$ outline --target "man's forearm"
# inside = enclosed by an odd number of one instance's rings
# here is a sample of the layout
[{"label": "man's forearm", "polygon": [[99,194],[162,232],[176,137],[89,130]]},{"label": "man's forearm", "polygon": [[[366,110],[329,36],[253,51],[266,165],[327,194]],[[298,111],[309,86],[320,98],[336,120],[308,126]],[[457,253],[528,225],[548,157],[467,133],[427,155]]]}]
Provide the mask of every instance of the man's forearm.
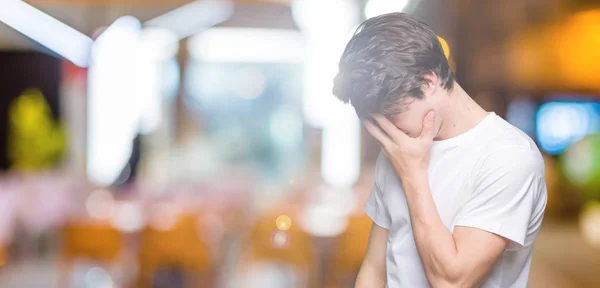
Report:
[{"label": "man's forearm", "polygon": [[453,287],[460,279],[459,267],[457,258],[458,254],[456,243],[452,234],[444,224],[441,219],[429,188],[428,180],[426,176],[417,176],[403,179],[403,184],[410,212],[412,227],[416,245],[425,269],[429,282],[434,288],[441,287]]},{"label": "man's forearm", "polygon": [[355,285],[355,288],[385,288],[386,286],[385,266],[382,272],[381,269],[367,263],[363,263],[358,274]]}]

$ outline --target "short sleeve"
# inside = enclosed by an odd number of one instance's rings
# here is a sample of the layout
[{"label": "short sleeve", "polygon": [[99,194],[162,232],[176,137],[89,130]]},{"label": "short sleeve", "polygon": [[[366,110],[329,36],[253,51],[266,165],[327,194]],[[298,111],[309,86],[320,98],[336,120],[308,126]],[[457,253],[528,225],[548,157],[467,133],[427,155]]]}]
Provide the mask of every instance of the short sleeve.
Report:
[{"label": "short sleeve", "polygon": [[472,182],[472,195],[460,212],[454,226],[462,226],[471,227],[487,231],[502,236],[523,247],[526,238],[535,203],[545,188],[543,161],[538,152],[523,148],[505,148],[491,155],[483,161]]},{"label": "short sleeve", "polygon": [[383,200],[383,194],[381,188],[384,183],[382,183],[383,172],[380,166],[383,165],[382,157],[386,157],[380,154],[377,161],[375,169],[375,182],[373,188],[365,206],[364,210],[367,215],[372,219],[375,224],[381,227],[389,230],[391,225],[391,218],[386,206]]}]

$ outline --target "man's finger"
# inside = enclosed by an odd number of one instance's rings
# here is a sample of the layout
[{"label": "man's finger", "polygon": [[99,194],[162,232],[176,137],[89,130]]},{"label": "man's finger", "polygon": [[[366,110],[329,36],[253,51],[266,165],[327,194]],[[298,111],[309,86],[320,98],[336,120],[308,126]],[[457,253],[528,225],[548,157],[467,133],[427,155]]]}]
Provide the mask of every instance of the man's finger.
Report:
[{"label": "man's finger", "polygon": [[382,146],[387,147],[392,144],[392,141],[385,132],[381,130],[378,126],[373,123],[372,120],[363,120],[362,122],[367,130]]},{"label": "man's finger", "polygon": [[404,132],[400,130],[389,120],[384,116],[379,114],[375,114],[374,116],[373,114],[373,119],[375,119],[383,131],[388,135],[391,140],[398,144],[403,141],[407,140],[410,137],[404,133]]},{"label": "man's finger", "polygon": [[431,111],[426,114],[426,115],[424,119],[422,131],[420,137],[421,139],[428,140],[432,140],[436,137],[435,124],[435,111]]}]

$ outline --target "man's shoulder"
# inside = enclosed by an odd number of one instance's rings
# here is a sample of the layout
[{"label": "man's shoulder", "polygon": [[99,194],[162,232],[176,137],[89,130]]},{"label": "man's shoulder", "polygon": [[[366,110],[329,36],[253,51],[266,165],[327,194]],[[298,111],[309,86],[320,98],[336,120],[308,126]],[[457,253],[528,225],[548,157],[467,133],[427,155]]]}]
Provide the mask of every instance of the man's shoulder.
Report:
[{"label": "man's shoulder", "polygon": [[488,129],[478,145],[482,160],[492,158],[487,161],[504,162],[511,162],[511,161],[523,163],[529,161],[536,163],[543,163],[541,152],[534,141],[526,133],[499,117],[490,130]]},{"label": "man's shoulder", "polygon": [[507,180],[506,176],[518,174],[527,175],[535,174],[543,177],[544,169],[544,163],[541,152],[534,141],[526,134],[501,118],[499,118],[482,133],[480,138],[476,140],[477,143],[469,151],[475,161],[474,171],[476,171],[474,175],[476,179],[481,179],[489,177],[500,177]]}]

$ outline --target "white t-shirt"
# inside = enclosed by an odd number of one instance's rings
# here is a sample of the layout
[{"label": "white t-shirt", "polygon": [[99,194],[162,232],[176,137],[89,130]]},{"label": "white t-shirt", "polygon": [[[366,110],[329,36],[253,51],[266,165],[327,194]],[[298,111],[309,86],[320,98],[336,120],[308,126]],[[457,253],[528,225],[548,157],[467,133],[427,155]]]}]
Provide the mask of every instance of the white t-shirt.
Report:
[{"label": "white t-shirt", "polygon": [[[434,142],[428,172],[431,191],[437,208],[443,222],[451,232],[457,226],[468,226],[491,232],[511,240],[509,245],[480,287],[489,288],[523,288],[527,286],[533,245],[542,221],[547,198],[543,159],[535,143],[525,134],[495,114],[491,113],[472,130],[450,139]],[[364,210],[377,225],[389,230],[387,249],[387,285],[392,288],[401,287],[419,288],[429,286],[415,243],[405,195],[399,178],[385,156],[381,154],[377,160],[375,185]]]}]

